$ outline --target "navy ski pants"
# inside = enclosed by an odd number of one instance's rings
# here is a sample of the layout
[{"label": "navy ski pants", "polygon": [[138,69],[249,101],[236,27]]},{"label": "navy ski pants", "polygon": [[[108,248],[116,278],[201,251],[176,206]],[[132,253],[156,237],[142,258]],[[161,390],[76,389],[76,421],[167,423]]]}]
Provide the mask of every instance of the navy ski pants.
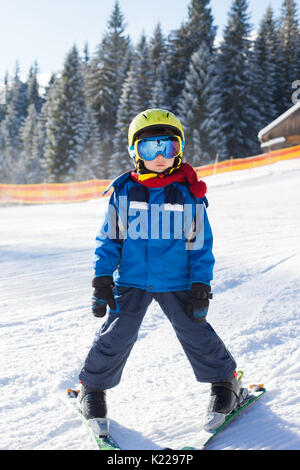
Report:
[{"label": "navy ski pants", "polygon": [[[79,377],[83,384],[104,390],[114,387],[120,382],[123,369],[133,346],[138,336],[138,332],[145,314],[152,300],[156,300],[171,323],[195,374],[197,381],[210,383],[221,381],[230,376],[235,370],[236,364],[233,358],[209,323],[205,320],[198,324],[194,322],[186,315],[184,311],[188,295],[188,291],[151,293],[137,288],[117,286],[115,298],[117,305],[117,312],[110,311],[107,319],[96,335],[95,340],[87,356]],[[161,348],[168,347],[163,340]]]}]

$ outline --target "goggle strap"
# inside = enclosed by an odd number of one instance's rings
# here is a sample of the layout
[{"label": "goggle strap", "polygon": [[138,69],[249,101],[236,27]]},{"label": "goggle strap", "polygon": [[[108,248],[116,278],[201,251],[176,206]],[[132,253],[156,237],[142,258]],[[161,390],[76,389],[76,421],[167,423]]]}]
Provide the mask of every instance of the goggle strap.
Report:
[{"label": "goggle strap", "polygon": [[135,158],[136,157],[134,145],[130,146],[128,146],[128,151],[131,158]]}]

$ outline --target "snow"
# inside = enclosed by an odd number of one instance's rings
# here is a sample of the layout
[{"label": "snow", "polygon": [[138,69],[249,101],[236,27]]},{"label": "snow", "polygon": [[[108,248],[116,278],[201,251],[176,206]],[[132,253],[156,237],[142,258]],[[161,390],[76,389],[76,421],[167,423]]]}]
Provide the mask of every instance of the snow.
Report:
[{"label": "snow", "polygon": [[[245,382],[264,383],[268,391],[263,398],[231,424],[214,442],[211,449],[300,449],[300,407],[299,388],[300,376],[299,319],[300,295],[300,233],[299,214],[300,192],[300,159],[253,169],[207,177],[210,220],[214,231],[216,264],[213,286],[214,298],[207,318],[224,341],[245,373]],[[103,320],[94,318],[90,311],[92,265],[95,237],[107,200],[62,205],[0,206],[0,242],[1,246],[0,271],[0,341],[1,372],[0,383],[1,449],[37,450],[48,449],[94,449],[93,441],[77,416],[63,404],[61,393],[78,382],[78,374],[96,332]],[[155,449],[196,444],[202,417],[209,399],[209,385],[197,382],[171,327],[156,303],[152,303],[142,325],[138,339],[125,368],[121,385],[108,391],[109,411],[112,431],[125,449]]]}]

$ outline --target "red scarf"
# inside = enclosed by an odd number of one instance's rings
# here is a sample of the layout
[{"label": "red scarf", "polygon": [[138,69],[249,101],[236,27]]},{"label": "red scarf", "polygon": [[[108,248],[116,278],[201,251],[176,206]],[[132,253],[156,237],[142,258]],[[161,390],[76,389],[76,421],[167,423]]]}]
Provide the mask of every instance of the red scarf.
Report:
[{"label": "red scarf", "polygon": [[182,163],[180,167],[177,171],[170,175],[158,177],[155,177],[143,180],[139,180],[139,176],[136,172],[132,171],[131,176],[133,180],[147,187],[154,188],[163,187],[168,185],[174,182],[185,182],[189,183],[189,188],[192,193],[195,197],[199,198],[203,198],[205,196],[207,189],[206,183],[202,180],[198,180],[197,174],[193,168],[189,163]]}]

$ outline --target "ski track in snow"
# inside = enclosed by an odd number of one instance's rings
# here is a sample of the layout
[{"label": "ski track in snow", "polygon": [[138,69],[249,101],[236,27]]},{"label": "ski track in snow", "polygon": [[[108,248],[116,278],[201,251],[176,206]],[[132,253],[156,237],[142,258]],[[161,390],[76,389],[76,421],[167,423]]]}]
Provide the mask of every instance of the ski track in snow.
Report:
[{"label": "ski track in snow", "polygon": [[[245,371],[245,382],[265,383],[267,394],[234,422],[211,444],[211,449],[300,449],[300,410],[299,387],[300,377],[299,318],[300,296],[300,227],[299,220],[300,198],[300,159],[245,171],[207,177],[209,205],[208,213],[214,233],[215,275],[213,286],[214,298],[207,318],[236,358],[239,368]],[[83,203],[31,206],[0,206],[0,348],[1,366],[0,385],[1,449],[94,449],[94,443],[78,417],[67,408],[59,397],[62,392],[78,383],[78,374],[97,330],[103,321],[92,316],[90,306],[92,270],[95,236],[105,209],[106,199]],[[112,432],[124,449],[158,449],[164,447],[180,448],[185,445],[196,445],[201,423],[209,398],[209,384],[198,384],[170,325],[157,304],[153,301],[146,315],[138,339],[125,368],[121,384],[107,393]]]}]

